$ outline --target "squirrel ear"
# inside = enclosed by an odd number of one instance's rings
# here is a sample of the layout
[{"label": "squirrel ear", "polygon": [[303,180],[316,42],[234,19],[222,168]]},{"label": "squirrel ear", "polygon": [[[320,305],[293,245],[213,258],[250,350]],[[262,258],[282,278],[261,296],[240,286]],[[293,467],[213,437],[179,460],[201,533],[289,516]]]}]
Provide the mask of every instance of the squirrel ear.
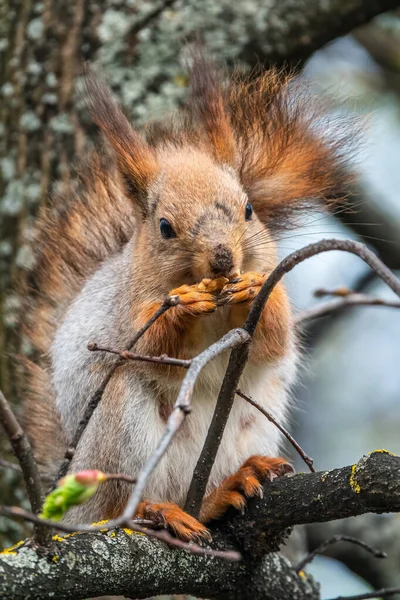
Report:
[{"label": "squirrel ear", "polygon": [[272,229],[288,228],[297,224],[296,215],[305,209],[316,208],[320,202],[328,206],[343,197],[352,178],[347,168],[357,135],[356,124],[345,118],[339,120],[329,116],[326,104],[310,94],[305,83],[289,74],[285,74],[272,69],[255,78],[236,82],[231,86],[229,99],[232,117],[232,125],[235,130],[239,154],[239,172],[242,183],[259,218]]},{"label": "squirrel ear", "polygon": [[159,171],[156,157],[144,138],[134,130],[114,99],[108,86],[99,79],[89,66],[86,66],[84,71],[85,79],[86,103],[94,121],[104,134],[114,150],[119,170],[129,196],[137,202],[142,213],[145,217],[148,209],[146,200],[148,187]]},{"label": "squirrel ear", "polygon": [[187,108],[193,120],[199,124],[204,131],[206,142],[211,145],[212,151],[217,161],[235,167],[236,149],[234,136],[226,106],[218,74],[213,63],[205,56],[201,46],[197,45],[188,52],[189,71],[191,87],[191,93],[188,103]]}]

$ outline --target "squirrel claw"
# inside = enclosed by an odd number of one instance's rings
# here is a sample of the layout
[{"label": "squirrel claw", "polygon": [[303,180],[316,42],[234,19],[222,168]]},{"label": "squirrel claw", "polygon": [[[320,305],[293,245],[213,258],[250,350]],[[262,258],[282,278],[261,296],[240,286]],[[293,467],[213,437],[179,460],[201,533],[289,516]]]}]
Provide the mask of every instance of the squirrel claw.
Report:
[{"label": "squirrel claw", "polygon": [[293,467],[283,458],[274,458],[256,455],[249,458],[235,474],[225,479],[218,488],[213,491],[205,500],[201,518],[203,522],[207,522],[211,520],[220,518],[231,506],[244,513],[247,499],[256,496],[263,499],[263,490],[262,481],[269,480],[293,471]]},{"label": "squirrel claw", "polygon": [[159,503],[155,504],[144,501],[138,506],[137,516],[155,521],[157,523],[161,523],[165,524],[165,528],[172,532],[177,538],[187,542],[193,541],[199,543],[204,540],[211,541],[211,534],[205,526],[173,503]]},{"label": "squirrel claw", "polygon": [[219,305],[218,303],[219,293],[227,283],[228,279],[224,277],[214,279],[203,279],[199,284],[189,285],[184,285],[171,291],[169,297],[179,296],[180,302],[178,308],[193,316],[198,316],[211,313],[215,311]]}]

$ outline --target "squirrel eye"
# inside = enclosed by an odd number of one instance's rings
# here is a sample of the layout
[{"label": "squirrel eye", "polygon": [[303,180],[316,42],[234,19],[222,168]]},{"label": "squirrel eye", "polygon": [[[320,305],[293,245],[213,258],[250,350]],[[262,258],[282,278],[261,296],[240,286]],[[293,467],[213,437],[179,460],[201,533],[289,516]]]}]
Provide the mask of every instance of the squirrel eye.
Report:
[{"label": "squirrel eye", "polygon": [[245,220],[247,221],[251,220],[253,212],[253,210],[252,206],[248,201],[245,208]]},{"label": "squirrel eye", "polygon": [[172,238],[176,237],[176,234],[173,228],[169,222],[165,218],[161,218],[160,221],[160,231],[163,238],[166,239]]}]

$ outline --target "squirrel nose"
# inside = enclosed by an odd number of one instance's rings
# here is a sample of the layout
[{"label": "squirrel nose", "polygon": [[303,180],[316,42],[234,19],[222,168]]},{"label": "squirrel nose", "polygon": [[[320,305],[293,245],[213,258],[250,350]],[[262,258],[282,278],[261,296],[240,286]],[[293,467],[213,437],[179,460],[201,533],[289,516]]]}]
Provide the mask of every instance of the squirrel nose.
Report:
[{"label": "squirrel nose", "polygon": [[234,265],[233,255],[230,248],[222,244],[218,244],[214,247],[212,255],[209,261],[212,271],[216,274],[224,275],[225,274],[229,274],[232,269]]}]

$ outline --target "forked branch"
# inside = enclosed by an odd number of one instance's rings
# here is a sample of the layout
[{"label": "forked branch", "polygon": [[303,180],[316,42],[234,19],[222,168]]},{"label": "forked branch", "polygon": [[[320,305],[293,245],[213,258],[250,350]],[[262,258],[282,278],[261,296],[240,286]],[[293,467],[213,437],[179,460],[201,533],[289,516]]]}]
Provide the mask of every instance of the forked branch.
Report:
[{"label": "forked branch", "polygon": [[[232,352],[226,373],[222,384],[214,414],[203,449],[197,463],[189,490],[185,507],[188,512],[197,517],[199,513],[211,470],[215,460],[230,411],[232,407],[239,380],[247,362],[249,353],[247,347],[238,347]],[[350,240],[328,239],[308,245],[301,249],[290,254],[281,261],[268,278],[255,299],[243,328],[249,335],[253,335],[265,306],[272,291],[282,277],[303,261],[316,255],[327,251],[338,250],[348,252],[356,255],[366,262],[389,287],[400,297],[400,282],[390,270],[380,259],[363,244]]]}]

